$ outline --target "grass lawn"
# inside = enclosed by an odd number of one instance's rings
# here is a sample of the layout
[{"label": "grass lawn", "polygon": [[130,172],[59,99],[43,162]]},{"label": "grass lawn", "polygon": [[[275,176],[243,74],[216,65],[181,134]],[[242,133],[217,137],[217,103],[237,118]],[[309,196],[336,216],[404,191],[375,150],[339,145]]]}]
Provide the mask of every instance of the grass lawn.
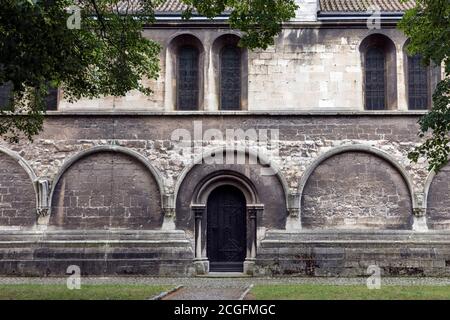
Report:
[{"label": "grass lawn", "polygon": [[0,285],[0,300],[143,300],[155,296],[164,291],[171,290],[170,286],[135,285],[81,285],[81,290],[70,290],[64,285],[39,285],[22,284],[18,285]]},{"label": "grass lawn", "polygon": [[450,299],[450,286],[382,286],[380,290],[369,290],[366,286],[350,285],[332,286],[334,285],[256,285],[251,291],[249,297],[259,300],[279,300],[283,299],[288,300],[392,300],[443,299],[447,300]]}]

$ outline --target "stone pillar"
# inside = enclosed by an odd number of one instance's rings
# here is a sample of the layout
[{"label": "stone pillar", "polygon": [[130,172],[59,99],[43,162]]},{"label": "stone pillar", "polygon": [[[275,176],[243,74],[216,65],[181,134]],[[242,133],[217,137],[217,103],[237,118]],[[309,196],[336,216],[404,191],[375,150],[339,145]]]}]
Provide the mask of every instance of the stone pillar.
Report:
[{"label": "stone pillar", "polygon": [[398,110],[404,111],[408,111],[408,103],[406,87],[407,84],[406,79],[405,71],[406,69],[405,64],[407,64],[407,60],[405,59],[405,55],[403,51],[403,47],[397,49],[397,71],[396,69],[397,75],[397,92]]},{"label": "stone pillar", "polygon": [[205,274],[209,272],[209,263],[207,258],[202,256],[202,229],[203,221],[206,210],[206,205],[191,205],[191,209],[195,218],[195,236],[194,259],[194,266],[197,274]]},{"label": "stone pillar", "polygon": [[301,230],[302,228],[301,224],[300,211],[300,195],[296,193],[291,193],[288,197],[288,216],[286,222],[286,230]]},{"label": "stone pillar", "polygon": [[253,205],[251,206],[247,206],[247,250],[246,259],[244,263],[244,273],[249,275],[253,275],[257,252],[257,217],[262,215],[263,211],[263,205]]},{"label": "stone pillar", "polygon": [[428,228],[426,216],[426,211],[425,196],[423,193],[419,193],[415,195],[414,194],[415,198],[413,212],[414,213],[413,218],[412,230],[414,231],[423,232],[427,232]]},{"label": "stone pillar", "polygon": [[49,216],[50,210],[50,196],[49,192],[50,188],[50,182],[45,179],[40,179],[35,182],[35,187],[38,191],[37,206],[37,229],[44,229],[48,226],[50,215]]},{"label": "stone pillar", "polygon": [[413,223],[412,227],[413,231],[422,232],[426,232],[429,230],[427,225],[426,214],[425,215],[426,209],[424,208],[415,208],[414,210]]},{"label": "stone pillar", "polygon": [[174,196],[172,195],[164,195],[163,198],[163,210],[164,216],[163,221],[162,230],[175,230],[176,228],[175,222],[176,216],[176,212],[174,203]]}]

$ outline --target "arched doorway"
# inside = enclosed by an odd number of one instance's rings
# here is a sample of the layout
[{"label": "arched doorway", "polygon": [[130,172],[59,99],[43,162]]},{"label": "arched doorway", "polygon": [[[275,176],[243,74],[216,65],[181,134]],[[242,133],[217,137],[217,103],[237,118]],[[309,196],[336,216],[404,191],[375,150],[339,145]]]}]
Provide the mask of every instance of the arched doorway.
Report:
[{"label": "arched doorway", "polygon": [[215,272],[243,272],[243,266],[246,256],[246,200],[244,194],[237,188],[229,185],[225,185],[216,188],[208,197],[207,206],[207,254],[210,264],[210,271]]},{"label": "arched doorway", "polygon": [[253,274],[256,259],[257,241],[257,219],[263,219],[264,211],[264,205],[260,203],[256,189],[249,178],[237,172],[229,170],[222,170],[207,176],[194,188],[191,206],[191,215],[195,220],[194,236],[195,240],[194,247],[195,258],[193,262],[196,274],[205,274],[210,271],[221,272],[242,272],[249,275]]}]

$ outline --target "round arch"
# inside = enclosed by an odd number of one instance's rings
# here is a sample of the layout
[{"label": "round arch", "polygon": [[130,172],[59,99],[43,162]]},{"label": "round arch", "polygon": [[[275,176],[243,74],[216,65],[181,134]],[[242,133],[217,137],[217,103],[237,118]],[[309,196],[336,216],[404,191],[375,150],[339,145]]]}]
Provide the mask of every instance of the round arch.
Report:
[{"label": "round arch", "polygon": [[301,203],[305,187],[310,177],[320,164],[321,164],[328,159],[336,155],[349,152],[362,152],[374,155],[384,160],[390,164],[399,172],[407,186],[411,199],[413,208],[417,208],[419,204],[418,201],[411,178],[404,168],[392,157],[388,154],[381,150],[371,146],[359,144],[349,145],[337,147],[323,154],[316,159],[308,168],[302,176],[299,185],[299,199],[300,217],[302,208]]},{"label": "round arch", "polygon": [[9,149],[2,146],[0,146],[0,152],[1,152],[7,155],[12,158],[17,162],[18,162],[21,167],[25,170],[30,178],[31,182],[34,183],[37,179],[37,177],[34,171],[31,166],[27,163],[27,161],[18,154],[15,152]]},{"label": "round arch", "polygon": [[396,45],[392,39],[386,35],[381,33],[371,33],[362,40],[359,46],[359,51],[361,56],[361,60],[363,80],[363,99],[365,109],[366,107],[366,81],[367,83],[366,74],[367,54],[370,49],[377,48],[383,52],[385,59],[385,108],[389,110],[395,110],[398,108],[397,93],[397,52]]},{"label": "round arch", "polygon": [[22,157],[17,153],[5,147],[1,146],[0,147],[0,152],[4,154],[8,157],[12,159],[20,165],[20,166],[26,173],[29,178],[32,187],[34,192],[34,199],[35,203],[34,207],[35,213],[36,215],[38,213],[38,209],[40,204],[39,195],[38,178],[33,169],[23,157]]},{"label": "round arch", "polygon": [[426,216],[427,213],[428,207],[428,201],[430,189],[433,182],[437,174],[435,171],[431,171],[428,175],[425,182],[424,187],[423,199],[422,208]]},{"label": "round arch", "polygon": [[249,179],[242,175],[236,172],[232,171],[220,171],[222,172],[211,174],[204,178],[198,187],[194,192],[194,195],[192,205],[206,205],[210,194],[216,189],[221,186],[228,185],[232,186],[238,189],[242,192],[245,197],[247,205],[259,204],[259,198],[256,189]]},{"label": "round arch", "polygon": [[239,79],[240,85],[240,92],[241,90],[240,99],[239,110],[248,110],[248,51],[245,47],[240,47],[239,43],[241,39],[241,35],[237,32],[229,32],[217,36],[212,42],[211,51],[212,63],[214,70],[214,74],[218,75],[213,78],[214,82],[213,90],[215,90],[212,96],[216,97],[216,103],[218,110],[223,110],[223,107],[221,103],[222,95],[221,84],[222,70],[221,72],[222,64],[222,53],[223,49],[230,46],[238,50],[240,57],[240,75]]},{"label": "round arch", "polygon": [[38,189],[36,183],[38,180],[38,178],[33,169],[23,157],[22,157],[17,153],[9,149],[2,146],[0,146],[0,152],[5,154],[15,160],[25,171],[29,177],[31,182],[33,186],[34,192],[35,190],[36,206],[38,207],[39,202]]},{"label": "round arch", "polygon": [[[437,171],[431,171],[428,175],[424,185],[423,198],[422,208],[424,215],[427,220],[430,218],[431,210],[432,212],[432,207],[429,206],[430,194],[431,187],[435,181],[437,176],[438,175],[440,171],[436,172]],[[446,166],[450,166],[450,158],[449,161]]]},{"label": "round arch", "polygon": [[219,147],[212,150],[203,152],[204,153],[194,158],[194,161],[190,165],[185,167],[179,176],[176,182],[174,189],[174,198],[173,196],[174,205],[175,207],[179,191],[182,184],[188,174],[196,165],[200,164],[207,159],[211,159],[214,155],[219,154],[223,154],[238,153],[236,155],[247,156],[252,159],[255,159],[265,165],[268,164],[267,172],[276,175],[282,186],[284,192],[286,205],[288,208],[288,201],[289,189],[287,181],[281,173],[280,169],[263,153],[254,151],[248,148],[235,148]]},{"label": "round arch", "polygon": [[[54,179],[53,178],[52,186],[49,199],[49,203],[52,205],[55,188],[58,184],[59,181],[66,171],[74,164],[81,159],[97,153],[107,152],[114,153],[121,153],[129,156],[137,160],[145,166],[150,172],[156,181],[158,188],[160,192],[161,200],[161,204],[163,204],[165,190],[164,187],[164,182],[160,173],[145,157],[138,153],[130,149],[124,147],[113,145],[109,145],[105,146],[97,146],[80,152],[73,156],[65,162]],[[51,212],[51,206],[50,209]]]},{"label": "round arch", "polygon": [[170,37],[168,39],[166,42],[166,46],[168,49],[179,46],[187,43],[188,41],[190,45],[194,42],[196,46],[198,46],[203,52],[205,47],[202,41],[194,33],[187,31],[181,31],[176,33]]},{"label": "round arch", "polygon": [[198,52],[198,90],[199,88],[198,97],[198,107],[201,111],[204,107],[204,98],[205,94],[204,90],[206,62],[206,49],[205,45],[197,36],[190,32],[183,31],[175,34],[166,42],[165,65],[165,107],[167,111],[177,110],[177,90],[178,68],[178,64],[177,60],[179,50],[184,46],[190,46],[195,48]]}]

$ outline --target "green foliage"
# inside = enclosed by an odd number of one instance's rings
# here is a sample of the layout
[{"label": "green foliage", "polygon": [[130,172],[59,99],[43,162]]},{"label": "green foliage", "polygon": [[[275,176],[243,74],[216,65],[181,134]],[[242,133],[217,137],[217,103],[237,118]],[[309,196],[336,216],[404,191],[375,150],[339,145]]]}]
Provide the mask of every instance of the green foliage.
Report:
[{"label": "green foliage", "polygon": [[295,17],[295,13],[297,6],[294,0],[182,0],[190,7],[185,13],[185,17],[190,17],[195,9],[202,15],[211,18],[215,17],[226,11],[231,11],[229,21],[231,28],[241,30],[244,34],[240,44],[251,49],[260,48],[265,49],[274,42],[274,38],[281,30],[282,22],[287,21]]},{"label": "green foliage", "polygon": [[285,285],[256,285],[250,292],[250,296],[252,296],[257,300],[448,300],[450,296],[450,287],[444,285],[440,286],[424,285],[382,285],[381,289],[377,290],[370,290],[364,285],[337,285],[315,284],[287,284]]},{"label": "green foliage", "polygon": [[54,284],[0,284],[0,300],[145,300],[154,297],[163,292],[166,292],[172,288],[166,285],[155,285],[125,284],[121,285],[117,284],[111,284],[103,285],[97,284],[87,285],[82,282],[80,290],[69,290],[66,285]]},{"label": "green foliage", "polygon": [[433,63],[439,66],[443,64],[445,67],[445,73],[446,77],[439,83],[433,95],[433,109],[419,121],[420,127],[420,138],[427,138],[421,145],[417,147],[409,154],[409,158],[416,163],[421,156],[426,157],[429,163],[429,170],[437,171],[448,163],[450,152],[449,138],[450,126],[450,77],[450,2],[447,0],[416,0],[416,7],[406,12],[399,26],[410,39],[408,50],[411,54],[421,54],[426,64]]},{"label": "green foliage", "polygon": [[[142,32],[144,25],[151,25],[154,21],[154,8],[164,0],[141,0],[141,8],[137,14],[130,9],[134,1],[103,0],[1,0],[2,6],[0,13],[0,85],[13,84],[13,92],[7,106],[0,106],[0,134],[9,141],[17,142],[23,135],[31,140],[42,129],[45,110],[44,100],[50,86],[62,88],[66,100],[73,102],[81,98],[97,98],[103,96],[123,96],[131,90],[138,90],[147,95],[151,94],[151,90],[142,84],[142,78],[155,79],[159,76],[159,61],[160,45],[154,41],[143,37]],[[273,38],[281,29],[281,23],[294,16],[296,7],[294,0],[247,0],[243,1],[221,0],[182,0],[190,6],[185,16],[195,8],[202,14],[211,18],[220,14],[226,9],[231,11],[230,24],[232,28],[239,29],[245,34],[241,44],[251,48],[264,48],[273,43]],[[82,10],[81,29],[67,28],[67,21],[74,14],[66,10],[76,3]]]},{"label": "green foliage", "polygon": [[92,98],[104,95],[121,96],[134,89],[149,94],[149,89],[144,87],[141,82],[142,77],[156,78],[159,70],[158,58],[160,46],[155,42],[142,37],[142,24],[151,21],[153,15],[149,14],[139,19],[133,19],[132,15],[120,13],[114,5],[118,1],[105,0],[79,0],[79,5],[83,10],[84,15],[80,29],[69,29],[66,23],[71,14],[65,10],[75,1],[65,0],[38,0],[32,1],[2,0],[2,9],[0,13],[0,84],[13,83],[12,98],[7,106],[3,106],[0,122],[0,134],[12,141],[18,141],[21,132],[29,139],[42,129],[43,117],[45,110],[44,99],[51,85],[63,88],[65,97],[71,102],[84,97]]}]

